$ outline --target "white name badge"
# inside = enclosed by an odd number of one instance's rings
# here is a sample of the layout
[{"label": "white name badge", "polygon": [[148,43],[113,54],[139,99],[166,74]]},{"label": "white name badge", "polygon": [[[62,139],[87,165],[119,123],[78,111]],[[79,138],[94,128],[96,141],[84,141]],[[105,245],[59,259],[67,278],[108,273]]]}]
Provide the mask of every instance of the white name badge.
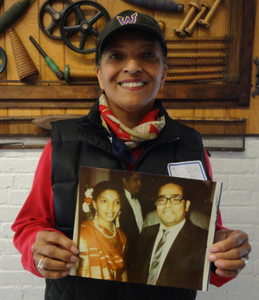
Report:
[{"label": "white name badge", "polygon": [[188,161],[184,162],[174,163],[169,163],[167,167],[168,168],[168,172],[170,176],[175,177],[185,178],[203,180],[207,180],[207,178],[202,164],[201,161]]}]

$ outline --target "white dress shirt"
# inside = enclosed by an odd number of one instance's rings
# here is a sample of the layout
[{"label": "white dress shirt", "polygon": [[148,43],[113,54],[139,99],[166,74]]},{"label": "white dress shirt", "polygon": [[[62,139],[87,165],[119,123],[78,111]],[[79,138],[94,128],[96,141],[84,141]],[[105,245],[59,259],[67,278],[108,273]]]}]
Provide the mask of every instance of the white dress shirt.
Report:
[{"label": "white dress shirt", "polygon": [[141,207],[139,202],[138,199],[134,198],[132,198],[131,193],[130,193],[126,190],[125,189],[125,194],[133,211],[137,225],[138,226],[139,232],[141,232],[143,225],[143,219]]}]

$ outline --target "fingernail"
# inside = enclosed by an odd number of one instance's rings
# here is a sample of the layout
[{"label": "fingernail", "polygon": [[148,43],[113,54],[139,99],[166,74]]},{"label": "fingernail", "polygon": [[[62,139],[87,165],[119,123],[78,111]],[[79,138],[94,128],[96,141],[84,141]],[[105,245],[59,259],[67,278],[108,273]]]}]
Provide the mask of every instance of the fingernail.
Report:
[{"label": "fingernail", "polygon": [[71,249],[70,247],[71,252],[75,254],[76,256],[79,252],[79,251],[75,246],[71,246]]},{"label": "fingernail", "polygon": [[73,263],[68,263],[67,265],[66,263],[66,268],[69,269],[70,269],[75,266],[74,265]]},{"label": "fingernail", "polygon": [[217,258],[216,257],[216,256],[212,254],[213,255],[209,255],[208,258],[209,260],[214,262],[214,260],[215,262]]},{"label": "fingernail", "polygon": [[214,263],[216,267],[221,268],[223,268],[227,265],[225,263],[220,261],[217,261]]},{"label": "fingernail", "polygon": [[68,275],[70,271],[66,271],[62,273],[61,276],[64,277]]},{"label": "fingernail", "polygon": [[210,250],[212,252],[219,252],[219,248],[217,247],[211,247]]},{"label": "fingernail", "polygon": [[78,259],[76,256],[71,256],[70,259],[71,262],[76,263]]}]

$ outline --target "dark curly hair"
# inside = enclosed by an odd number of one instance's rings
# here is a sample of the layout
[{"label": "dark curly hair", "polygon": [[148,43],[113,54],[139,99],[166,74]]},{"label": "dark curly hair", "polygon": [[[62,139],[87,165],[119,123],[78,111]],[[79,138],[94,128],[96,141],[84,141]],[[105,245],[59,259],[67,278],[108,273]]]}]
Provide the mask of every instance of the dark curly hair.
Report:
[{"label": "dark curly hair", "polygon": [[123,193],[123,189],[122,188],[117,182],[111,181],[103,181],[96,184],[97,185],[93,188],[93,192],[92,194],[93,200],[95,200],[96,201],[99,195],[105,191],[108,190],[113,190],[117,192],[120,197],[122,197]]}]

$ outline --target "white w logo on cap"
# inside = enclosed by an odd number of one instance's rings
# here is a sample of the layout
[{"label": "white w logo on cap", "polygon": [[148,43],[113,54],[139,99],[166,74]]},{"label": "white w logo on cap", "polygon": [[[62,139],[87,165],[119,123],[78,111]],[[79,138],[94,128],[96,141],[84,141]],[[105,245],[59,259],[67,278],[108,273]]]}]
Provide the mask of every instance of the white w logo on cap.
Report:
[{"label": "white w logo on cap", "polygon": [[121,16],[117,16],[117,19],[121,25],[132,24],[136,23],[137,18],[138,14],[137,12],[133,14],[129,17],[130,16],[125,17],[125,18]]}]

